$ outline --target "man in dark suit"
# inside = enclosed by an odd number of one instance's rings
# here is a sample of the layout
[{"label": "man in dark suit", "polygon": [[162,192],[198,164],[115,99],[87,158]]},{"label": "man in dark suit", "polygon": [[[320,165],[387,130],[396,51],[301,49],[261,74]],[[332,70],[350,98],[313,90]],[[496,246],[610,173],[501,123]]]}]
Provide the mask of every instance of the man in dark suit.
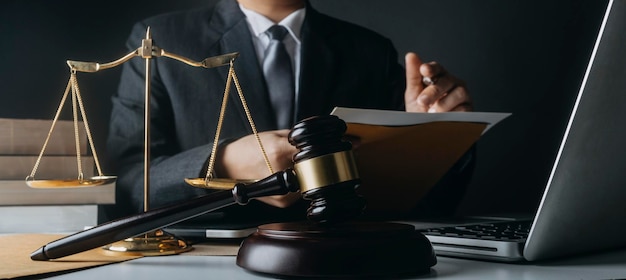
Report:
[{"label": "man in dark suit", "polygon": [[[292,165],[291,159],[296,150],[286,140],[288,130],[277,126],[277,109],[273,110],[267,86],[275,81],[266,80],[263,73],[264,29],[257,33],[259,27],[276,24],[286,25],[290,47],[293,73],[296,81],[293,111],[291,122],[315,115],[327,115],[335,106],[405,110],[415,112],[470,111],[471,103],[463,82],[449,74],[437,63],[422,64],[418,56],[412,53],[406,55],[406,71],[398,64],[397,52],[389,40],[369,30],[319,13],[305,0],[222,0],[206,8],[157,16],[138,23],[134,28],[128,41],[128,49],[137,49],[149,26],[155,44],[167,51],[197,60],[233,52],[241,53],[234,65],[248,106],[274,170],[282,170]],[[150,207],[154,208],[208,193],[211,191],[185,185],[184,178],[203,177],[215,135],[228,67],[208,69],[191,67],[173,59],[153,59],[151,75],[151,160]],[[143,208],[144,63],[140,58],[125,63],[118,94],[113,98],[113,109],[107,146],[118,178],[117,205],[105,207],[101,221],[141,212]],[[225,115],[215,169],[216,177],[235,178],[262,178],[270,175],[253,136],[241,103],[235,94],[231,94]],[[422,213],[451,213],[460,199],[471,171],[465,161],[453,169],[417,208]],[[261,215],[303,217],[299,194],[263,198],[247,206],[229,210],[235,215]],[[424,84],[424,77],[436,82],[430,85]]]}]

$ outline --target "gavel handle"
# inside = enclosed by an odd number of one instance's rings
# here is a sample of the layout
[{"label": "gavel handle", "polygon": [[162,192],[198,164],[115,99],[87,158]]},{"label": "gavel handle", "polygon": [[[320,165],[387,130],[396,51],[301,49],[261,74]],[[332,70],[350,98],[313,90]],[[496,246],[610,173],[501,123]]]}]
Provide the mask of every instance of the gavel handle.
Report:
[{"label": "gavel handle", "polygon": [[154,209],[135,215],[111,221],[48,243],[31,254],[31,260],[42,261],[60,258],[99,247],[128,238],[134,237],[155,230],[237,203],[242,205],[247,203],[249,199],[273,195],[281,195],[290,192],[297,192],[299,187],[293,170],[290,169],[278,172],[264,179],[248,185],[236,184],[232,191],[221,191],[203,196],[178,204]]}]

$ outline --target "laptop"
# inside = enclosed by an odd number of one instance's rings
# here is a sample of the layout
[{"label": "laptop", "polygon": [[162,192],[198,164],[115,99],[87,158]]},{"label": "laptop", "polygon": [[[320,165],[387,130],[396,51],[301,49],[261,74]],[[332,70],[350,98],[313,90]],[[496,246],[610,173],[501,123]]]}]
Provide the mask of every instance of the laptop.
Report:
[{"label": "laptop", "polygon": [[[254,208],[249,205],[244,206],[236,205],[232,205],[245,211],[230,211],[221,211],[211,212],[163,228],[164,231],[191,242],[203,242],[207,241],[216,242],[239,242],[253,233],[257,231],[258,226],[271,223],[300,221],[304,219],[304,210],[296,209],[292,212],[302,214],[298,215],[284,214],[284,212],[278,211],[261,211],[266,208]],[[245,210],[251,210],[246,213]],[[257,201],[250,201],[252,203]],[[250,212],[254,213],[248,215]]]},{"label": "laptop", "polygon": [[536,261],[626,247],[626,212],[624,208],[626,197],[626,34],[626,0],[611,0],[608,5],[585,75],[538,209],[533,217],[502,217],[495,219],[484,217],[475,217],[460,224],[433,225],[415,224],[430,240],[437,255],[489,260],[518,262]]},{"label": "laptop", "polygon": [[251,200],[248,205],[243,206],[239,205],[233,205],[186,220],[163,228],[163,230],[169,233],[192,242],[196,241],[200,242],[209,240],[217,242],[221,241],[228,242],[232,241],[237,242],[255,232],[258,226],[265,224],[281,222],[290,222],[305,219],[305,210],[308,206],[308,202],[299,202],[286,209],[275,208],[255,200]]},{"label": "laptop", "polygon": [[180,238],[183,238],[192,241],[200,241],[206,239],[227,239],[225,240],[241,239],[246,237],[256,231],[256,227],[261,224],[259,222],[250,220],[248,221],[234,220],[226,219],[222,212],[214,212],[202,215],[200,219],[192,219],[166,227],[163,230]]}]

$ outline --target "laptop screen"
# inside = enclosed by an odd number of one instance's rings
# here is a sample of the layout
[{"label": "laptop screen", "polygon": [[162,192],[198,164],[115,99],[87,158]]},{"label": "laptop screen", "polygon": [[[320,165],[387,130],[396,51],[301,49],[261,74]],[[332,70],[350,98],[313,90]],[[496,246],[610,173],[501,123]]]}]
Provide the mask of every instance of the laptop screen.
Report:
[{"label": "laptop screen", "polygon": [[612,0],[609,4],[562,142],[524,252],[525,257],[530,260],[558,255],[566,255],[571,253],[597,250],[626,245],[626,212],[622,210],[626,191],[626,123],[626,59],[626,0]]}]

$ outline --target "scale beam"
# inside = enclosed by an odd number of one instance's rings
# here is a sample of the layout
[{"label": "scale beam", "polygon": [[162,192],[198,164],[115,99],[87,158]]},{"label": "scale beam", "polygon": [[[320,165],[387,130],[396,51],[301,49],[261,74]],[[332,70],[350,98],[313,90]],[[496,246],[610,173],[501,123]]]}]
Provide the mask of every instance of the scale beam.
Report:
[{"label": "scale beam", "polygon": [[[232,61],[233,61],[240,55],[236,52],[206,58],[200,61],[196,61],[183,56],[168,52],[167,51],[156,46],[152,46],[152,56],[159,57],[165,57],[177,60],[194,67],[212,68],[226,66]],[[106,69],[112,68],[118,66],[135,57],[140,56],[140,50],[143,48],[141,47],[136,50],[114,61],[106,63],[88,62],[68,60],[67,65],[73,70],[80,72],[84,72],[91,73]]]}]

